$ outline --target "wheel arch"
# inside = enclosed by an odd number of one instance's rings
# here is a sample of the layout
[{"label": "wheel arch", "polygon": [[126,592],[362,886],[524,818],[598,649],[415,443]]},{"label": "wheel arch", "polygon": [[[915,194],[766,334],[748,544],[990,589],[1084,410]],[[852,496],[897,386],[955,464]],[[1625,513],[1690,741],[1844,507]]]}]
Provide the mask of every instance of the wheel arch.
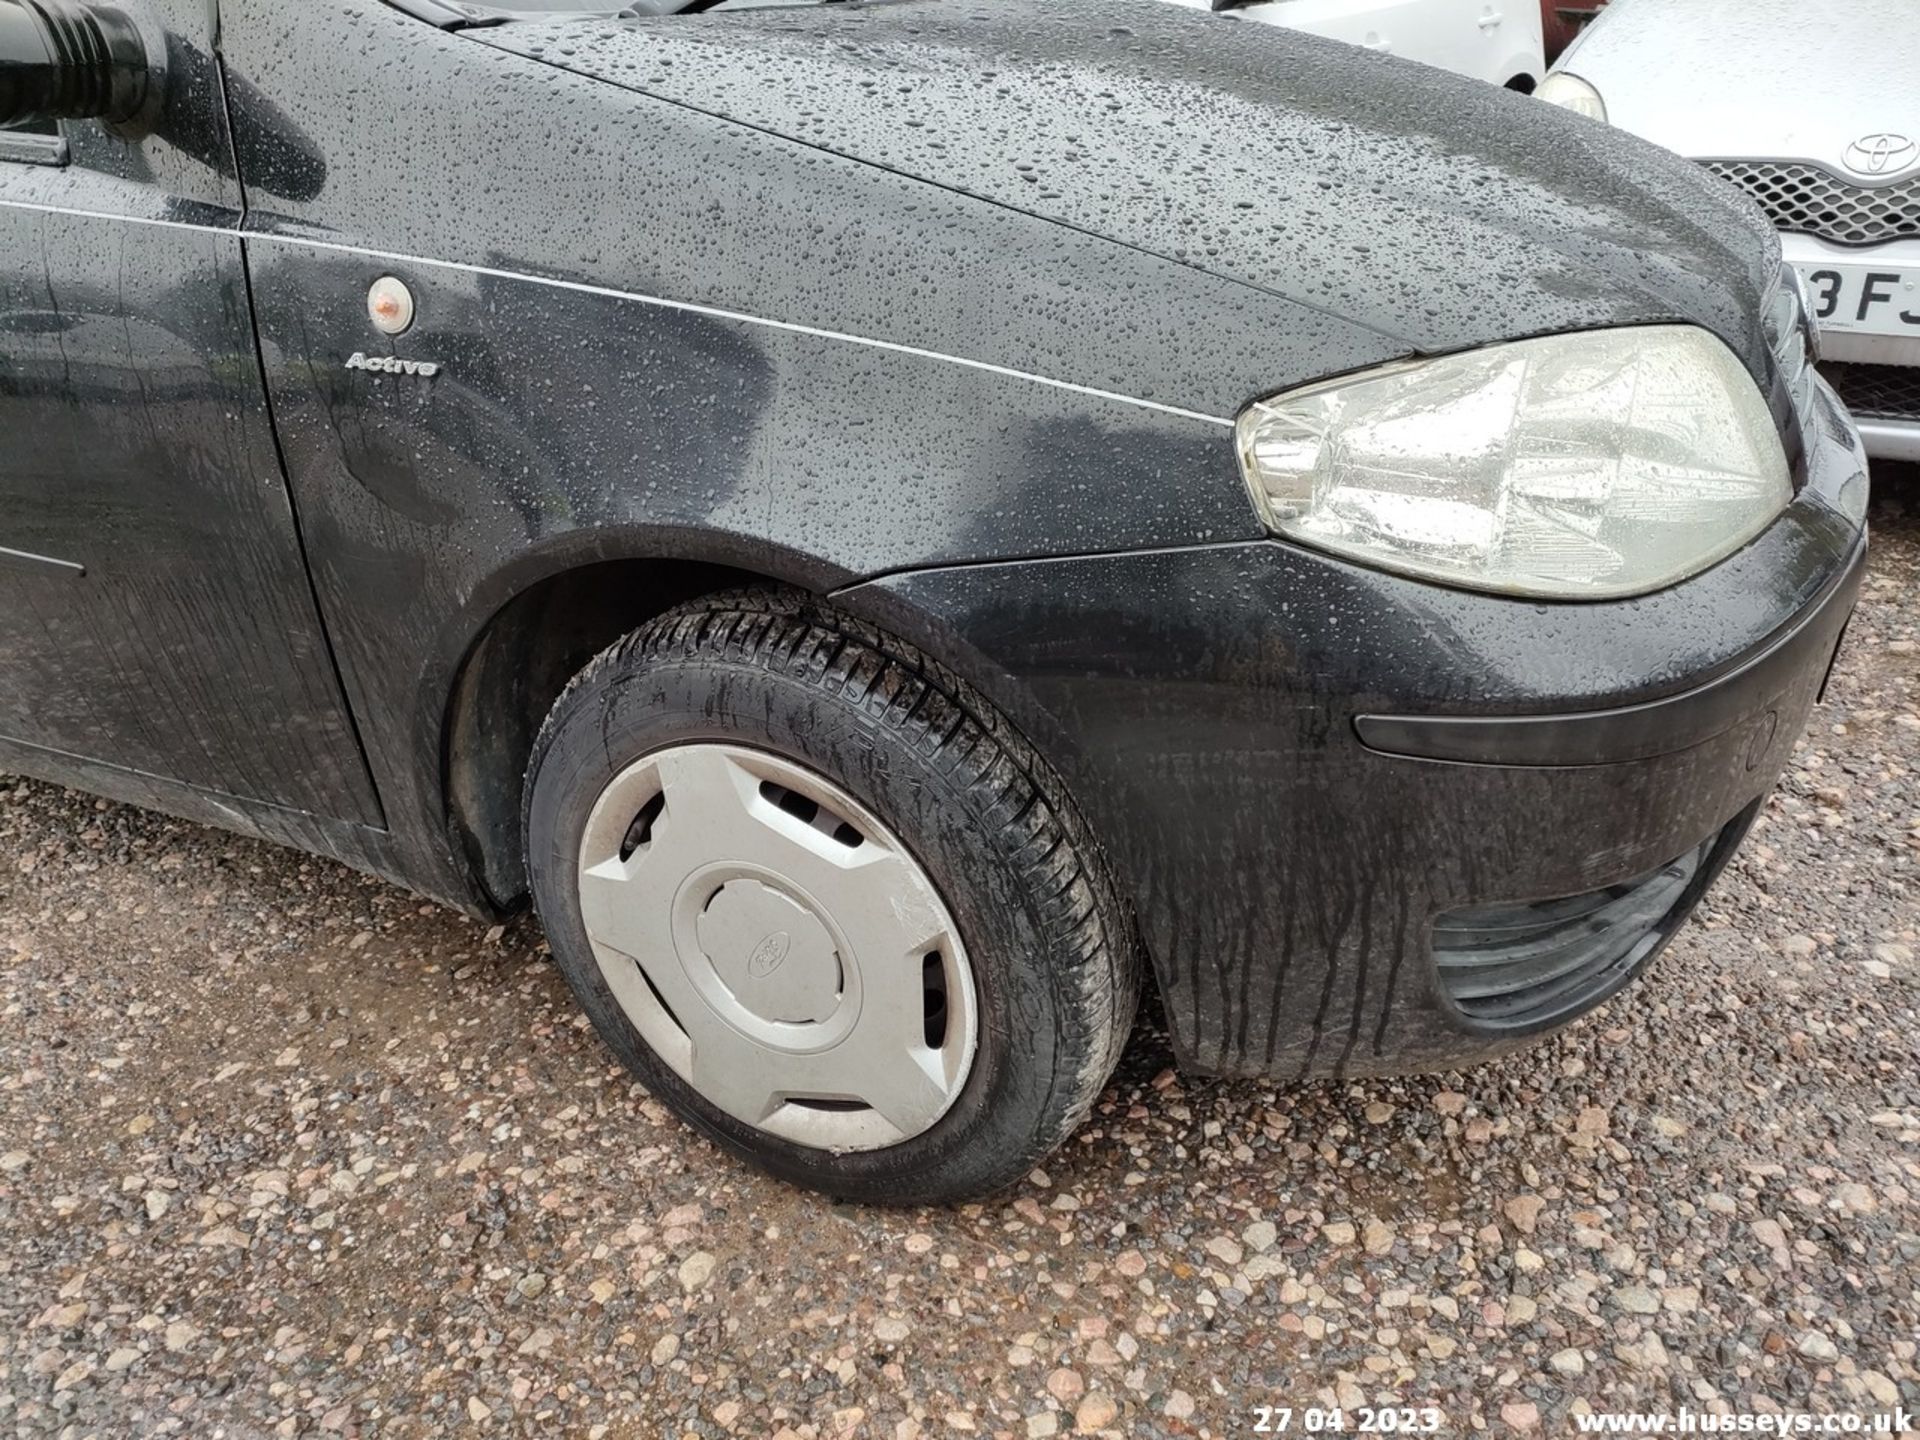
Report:
[{"label": "wheel arch", "polygon": [[524,849],[520,821],[525,771],[536,733],[566,684],[602,649],[666,611],[701,596],[741,588],[784,588],[810,593],[930,654],[993,702],[1063,777],[1082,773],[1077,743],[1027,684],[991,661],[960,635],[882,586],[871,585],[806,553],[705,531],[587,532],[519,556],[479,588],[448,631],[442,682],[427,687],[431,702],[422,722],[438,739],[438,819],[453,859],[471,886],[496,909],[514,909],[525,894]]},{"label": "wheel arch", "polygon": [[436,674],[423,687],[422,736],[437,736],[437,813],[453,863],[479,895],[498,910],[515,909],[525,895],[524,854],[520,820],[524,773],[535,735],[563,688],[596,653],[663,612],[700,595],[747,586],[789,586],[822,594],[847,577],[806,554],[717,535],[657,530],[595,531],[572,534],[521,554],[492,574],[445,627]]}]

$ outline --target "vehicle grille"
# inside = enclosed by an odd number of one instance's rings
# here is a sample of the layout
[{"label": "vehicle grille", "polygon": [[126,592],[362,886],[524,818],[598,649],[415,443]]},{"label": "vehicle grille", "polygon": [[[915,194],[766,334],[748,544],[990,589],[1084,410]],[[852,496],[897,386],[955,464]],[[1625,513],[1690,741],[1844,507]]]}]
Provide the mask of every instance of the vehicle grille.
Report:
[{"label": "vehicle grille", "polygon": [[1815,235],[1841,245],[1863,246],[1920,235],[1920,174],[1881,186],[1860,186],[1813,165],[1759,161],[1706,161],[1706,168],[1741,187],[1761,206],[1778,230]]},{"label": "vehicle grille", "polygon": [[1903,366],[1857,363],[1825,362],[1819,366],[1820,372],[1855,417],[1920,421],[1920,366]]},{"label": "vehicle grille", "polygon": [[1454,1004],[1470,1020],[1487,1029],[1532,1028],[1567,1019],[1600,1002],[1630,980],[1686,916],[1716,870],[1715,848],[1743,833],[1752,807],[1731,825],[1676,860],[1634,880],[1583,894],[1541,901],[1474,907],[1445,913],[1436,920],[1432,946],[1441,985]]}]

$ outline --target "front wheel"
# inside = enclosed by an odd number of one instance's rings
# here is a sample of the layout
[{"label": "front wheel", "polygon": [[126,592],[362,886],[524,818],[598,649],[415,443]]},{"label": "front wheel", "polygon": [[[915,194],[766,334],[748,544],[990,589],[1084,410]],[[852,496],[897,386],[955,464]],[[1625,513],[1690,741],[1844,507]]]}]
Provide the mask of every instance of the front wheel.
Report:
[{"label": "front wheel", "polygon": [[1081,1122],[1114,1067],[1135,1011],[1140,971],[1130,932],[1099,858],[1056,778],[994,708],[914,649],[817,603],[750,592],[712,598],[659,618],[593,660],[558,701],[533,749],[526,817],[531,890],[557,960],[604,1040],[656,1095],[717,1142],[788,1180],[846,1198],[880,1202],[949,1202],[1013,1182]]}]

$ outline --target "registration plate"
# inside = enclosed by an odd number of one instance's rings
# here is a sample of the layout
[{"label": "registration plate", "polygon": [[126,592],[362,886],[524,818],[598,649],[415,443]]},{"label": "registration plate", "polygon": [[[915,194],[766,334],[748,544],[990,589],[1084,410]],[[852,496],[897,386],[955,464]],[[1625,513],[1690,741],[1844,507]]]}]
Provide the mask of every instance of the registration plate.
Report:
[{"label": "registration plate", "polygon": [[1814,319],[1824,330],[1867,335],[1902,336],[1920,340],[1920,268],[1865,264],[1839,264],[1813,260],[1795,265],[1807,283]]}]

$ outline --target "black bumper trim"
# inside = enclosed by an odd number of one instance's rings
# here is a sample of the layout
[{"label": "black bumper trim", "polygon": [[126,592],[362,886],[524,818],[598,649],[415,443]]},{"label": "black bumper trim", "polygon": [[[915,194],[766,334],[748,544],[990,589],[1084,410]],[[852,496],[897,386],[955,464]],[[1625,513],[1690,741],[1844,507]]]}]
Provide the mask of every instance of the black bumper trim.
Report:
[{"label": "black bumper trim", "polygon": [[1359,715],[1353,723],[1360,740],[1369,750],[1393,757],[1467,764],[1530,767],[1598,766],[1654,758],[1687,750],[1723,734],[1754,715],[1811,667],[1827,671],[1857,592],[1865,554],[1864,538],[1834,583],[1779,636],[1751,659],[1704,685],[1664,699],[1613,709],[1557,715],[1463,716]]},{"label": "black bumper trim", "polygon": [[1676,933],[1748,832],[1764,800],[1757,798],[1716,832],[1674,860],[1632,879],[1580,895],[1502,905],[1481,905],[1444,912],[1435,919],[1432,955],[1443,994],[1470,1026],[1488,1033],[1532,1033],[1562,1024],[1600,1004],[1636,977]]}]

